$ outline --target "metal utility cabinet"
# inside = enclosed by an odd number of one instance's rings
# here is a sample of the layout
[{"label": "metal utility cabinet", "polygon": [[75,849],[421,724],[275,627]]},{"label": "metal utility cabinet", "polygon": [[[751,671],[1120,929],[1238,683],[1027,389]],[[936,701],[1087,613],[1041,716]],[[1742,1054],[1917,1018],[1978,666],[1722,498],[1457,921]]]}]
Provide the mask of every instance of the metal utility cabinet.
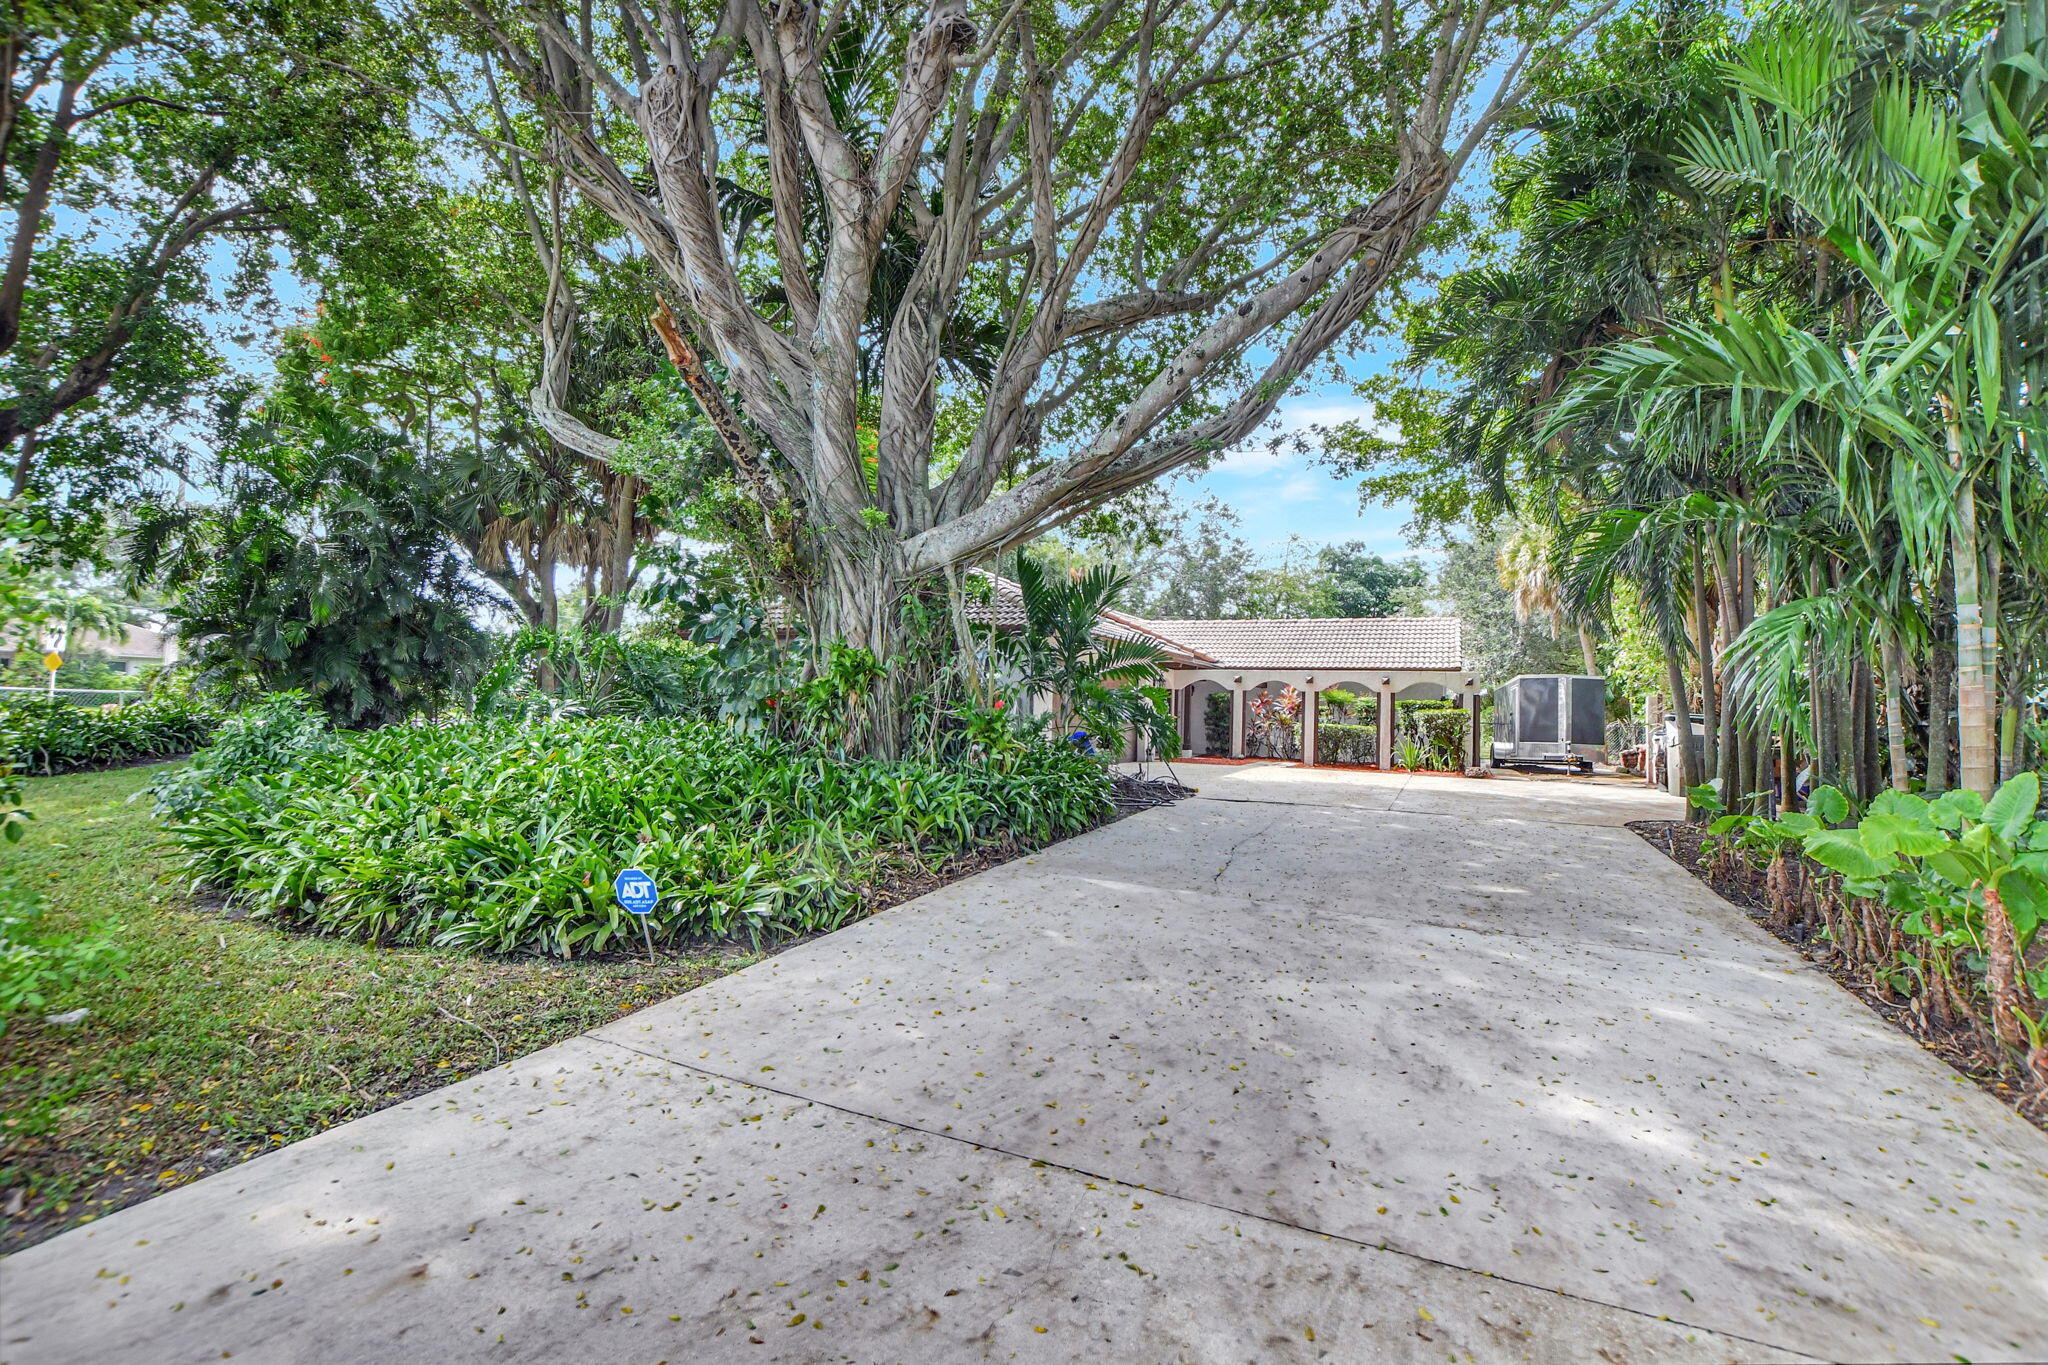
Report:
[{"label": "metal utility cabinet", "polygon": [[1560,675],[1522,675],[1503,683],[1493,691],[1492,761],[1496,767],[1562,765],[1590,772],[1594,761],[1605,761],[1606,715],[1605,679],[1598,676]]}]

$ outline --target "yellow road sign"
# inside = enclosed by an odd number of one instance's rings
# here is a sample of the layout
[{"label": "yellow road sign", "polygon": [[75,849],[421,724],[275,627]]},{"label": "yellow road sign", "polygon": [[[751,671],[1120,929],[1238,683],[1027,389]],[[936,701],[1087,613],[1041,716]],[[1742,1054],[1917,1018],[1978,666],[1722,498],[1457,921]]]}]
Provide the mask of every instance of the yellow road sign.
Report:
[{"label": "yellow road sign", "polygon": [[54,672],[61,668],[64,662],[62,656],[55,651],[49,651],[44,654],[42,662],[47,671]]}]

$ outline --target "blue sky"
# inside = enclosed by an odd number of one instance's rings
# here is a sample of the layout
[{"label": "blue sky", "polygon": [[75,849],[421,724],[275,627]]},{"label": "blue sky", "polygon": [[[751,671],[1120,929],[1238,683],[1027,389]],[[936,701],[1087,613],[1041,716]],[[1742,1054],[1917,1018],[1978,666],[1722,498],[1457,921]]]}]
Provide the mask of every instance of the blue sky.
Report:
[{"label": "blue sky", "polygon": [[[1174,479],[1168,487],[1176,497],[1198,502],[1214,493],[1242,518],[1241,532],[1262,557],[1274,557],[1295,534],[1312,543],[1362,541],[1372,550],[1390,558],[1417,556],[1401,532],[1412,514],[1407,504],[1361,506],[1356,482],[1334,475],[1288,441],[1277,449],[1272,438],[1373,417],[1373,407],[1344,384],[1332,383],[1288,398],[1261,431],[1204,473]],[[1369,359],[1356,368],[1361,376]]]}]

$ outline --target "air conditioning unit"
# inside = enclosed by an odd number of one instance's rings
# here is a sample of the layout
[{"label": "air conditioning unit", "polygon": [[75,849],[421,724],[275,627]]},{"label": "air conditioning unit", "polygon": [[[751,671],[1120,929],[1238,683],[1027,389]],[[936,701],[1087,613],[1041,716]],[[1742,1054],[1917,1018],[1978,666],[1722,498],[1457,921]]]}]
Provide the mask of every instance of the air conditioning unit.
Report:
[{"label": "air conditioning unit", "polygon": [[1589,772],[1596,761],[1605,761],[1606,698],[1604,677],[1577,675],[1520,675],[1493,689],[1492,762],[1500,767],[1561,765]]}]

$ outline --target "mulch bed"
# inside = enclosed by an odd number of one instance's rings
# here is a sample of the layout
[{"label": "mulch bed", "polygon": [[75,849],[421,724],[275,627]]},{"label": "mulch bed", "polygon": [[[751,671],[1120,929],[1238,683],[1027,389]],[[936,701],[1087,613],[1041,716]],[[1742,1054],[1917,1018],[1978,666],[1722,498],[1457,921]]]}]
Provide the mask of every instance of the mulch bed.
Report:
[{"label": "mulch bed", "polygon": [[1628,827],[1766,930],[1795,949],[1884,1020],[2023,1117],[2048,1132],[2048,1105],[2027,1102],[2023,1089],[2008,1082],[2002,1060],[1986,1051],[1981,1037],[1959,1029],[1942,1029],[1929,1024],[1907,999],[1872,982],[1840,960],[1832,943],[1797,923],[1782,931],[1768,921],[1769,903],[1762,872],[1752,869],[1729,876],[1717,876],[1701,862],[1704,827],[1682,821],[1633,821]]}]

